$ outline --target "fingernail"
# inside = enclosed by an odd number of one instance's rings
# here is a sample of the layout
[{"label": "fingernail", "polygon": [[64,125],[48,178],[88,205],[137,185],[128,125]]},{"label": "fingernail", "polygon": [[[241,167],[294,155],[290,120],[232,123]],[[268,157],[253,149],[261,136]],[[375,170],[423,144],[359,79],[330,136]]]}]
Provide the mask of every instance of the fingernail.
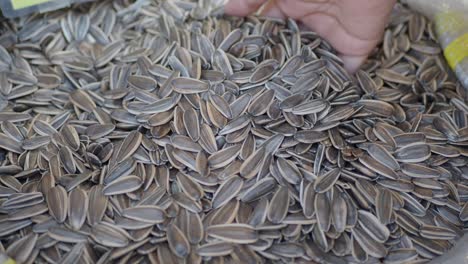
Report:
[{"label": "fingernail", "polygon": [[360,67],[364,62],[366,60],[367,56],[354,56],[346,55],[342,55],[339,57],[343,60],[344,66],[344,67],[349,73],[354,74]]}]

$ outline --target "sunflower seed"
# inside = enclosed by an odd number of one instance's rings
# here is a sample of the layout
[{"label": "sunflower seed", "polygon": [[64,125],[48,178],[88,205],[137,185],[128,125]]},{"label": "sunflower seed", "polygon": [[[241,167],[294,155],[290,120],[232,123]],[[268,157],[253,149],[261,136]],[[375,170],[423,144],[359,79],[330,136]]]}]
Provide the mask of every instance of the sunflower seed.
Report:
[{"label": "sunflower seed", "polygon": [[55,186],[48,191],[46,198],[50,213],[55,220],[60,223],[64,222],[67,216],[68,208],[68,199],[66,190],[63,187],[59,186]]},{"label": "sunflower seed", "polygon": [[391,220],[393,209],[393,202],[392,195],[390,191],[385,189],[380,189],[382,190],[379,190],[375,199],[376,199],[375,205],[376,207],[376,215],[381,223],[384,224],[388,224],[392,221]]},{"label": "sunflower seed", "polygon": [[104,187],[102,191],[103,191],[104,195],[114,195],[118,194],[127,193],[137,190],[142,184],[142,183],[141,179],[137,176],[133,175],[129,175],[129,176],[120,177],[120,178],[116,180]]},{"label": "sunflower seed", "polygon": [[348,210],[344,195],[340,194],[333,199],[331,207],[331,215],[333,223],[334,226],[337,232],[341,232],[345,231],[347,218]]},{"label": "sunflower seed", "polygon": [[183,77],[179,77],[172,80],[172,84],[174,91],[175,91],[182,94],[194,94],[203,92],[208,91],[209,87],[207,83],[194,79],[187,78]]},{"label": "sunflower seed", "polygon": [[222,225],[213,225],[208,227],[206,231],[208,235],[213,237],[227,242],[243,244],[246,243],[253,243],[257,241],[258,237],[258,233],[251,226],[244,224],[224,224]]},{"label": "sunflower seed", "polygon": [[466,144],[468,139],[466,93],[444,62],[432,22],[398,2],[386,28],[382,43],[354,77],[347,73],[332,46],[315,33],[300,28],[292,18],[285,21],[255,15],[244,18],[220,16],[222,1],[106,1],[79,5],[46,14],[37,14],[8,22],[0,40],[0,238],[8,255],[15,257],[17,262],[85,263],[130,262],[134,263],[223,262],[248,263],[305,261],[335,263],[422,263],[444,253],[455,244],[468,220],[468,177]]},{"label": "sunflower seed", "polygon": [[166,232],[167,232],[167,236],[168,242],[170,248],[173,253],[174,254],[179,257],[182,258],[186,257],[190,252],[190,245],[187,239],[179,228],[175,225],[169,225]]},{"label": "sunflower seed", "polygon": [[233,248],[232,244],[225,242],[211,242],[213,243],[208,243],[200,246],[197,250],[197,253],[201,256],[207,257],[211,257],[226,256],[232,253],[233,249]]},{"label": "sunflower seed", "polygon": [[87,193],[83,190],[79,189],[75,189],[70,192],[68,202],[69,202],[68,207],[68,217],[70,225],[74,230],[80,230],[83,225],[85,221],[89,206],[88,201],[88,197]]},{"label": "sunflower seed", "polygon": [[269,220],[273,223],[277,224],[282,222],[286,216],[287,212],[288,212],[289,202],[290,201],[289,194],[290,196],[288,189],[284,187],[279,187],[277,191],[276,191],[269,204],[270,204],[269,210],[267,215]]},{"label": "sunflower seed", "polygon": [[217,190],[213,197],[212,202],[212,206],[216,209],[224,205],[237,195],[243,186],[244,182],[241,178],[237,176],[233,176],[222,183],[222,184]]},{"label": "sunflower seed", "polygon": [[390,234],[390,232],[386,226],[380,222],[376,216],[366,211],[360,210],[359,212],[358,210],[359,218],[359,223],[361,227],[370,237],[376,241],[381,243],[385,242],[388,238]]},{"label": "sunflower seed", "polygon": [[125,231],[111,224],[105,223],[95,225],[91,230],[91,234],[90,237],[98,243],[107,247],[124,247],[128,245],[129,241],[127,237],[128,235]]},{"label": "sunflower seed", "polygon": [[332,188],[338,179],[341,173],[339,168],[336,168],[329,171],[316,179],[314,183],[314,188],[317,193],[322,193],[327,191],[331,188]]},{"label": "sunflower seed", "polygon": [[315,197],[314,206],[318,224],[318,226],[322,231],[323,232],[328,232],[331,222],[330,203],[330,201],[327,195],[327,193],[319,193],[315,195]]}]

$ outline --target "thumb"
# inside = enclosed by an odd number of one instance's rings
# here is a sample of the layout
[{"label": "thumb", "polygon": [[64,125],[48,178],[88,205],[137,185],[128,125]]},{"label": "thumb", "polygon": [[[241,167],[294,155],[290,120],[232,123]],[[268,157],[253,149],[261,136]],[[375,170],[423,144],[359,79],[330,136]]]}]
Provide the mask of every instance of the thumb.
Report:
[{"label": "thumb", "polygon": [[245,16],[250,14],[258,10],[266,1],[267,0],[229,0],[227,4],[225,5],[224,9],[226,14],[230,15],[239,16]]}]

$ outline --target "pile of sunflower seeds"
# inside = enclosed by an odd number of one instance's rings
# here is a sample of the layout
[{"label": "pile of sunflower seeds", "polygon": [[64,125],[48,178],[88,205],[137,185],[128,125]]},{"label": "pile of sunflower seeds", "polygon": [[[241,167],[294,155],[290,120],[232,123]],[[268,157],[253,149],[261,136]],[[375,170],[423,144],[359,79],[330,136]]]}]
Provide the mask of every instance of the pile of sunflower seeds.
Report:
[{"label": "pile of sunflower seeds", "polygon": [[312,32],[301,31],[293,20],[282,21],[253,16],[245,18],[220,17],[220,4],[213,1],[139,1],[117,0],[92,3],[65,10],[3,22],[0,40],[0,250],[20,263],[359,263],[423,263],[445,253],[463,233],[468,221],[468,109],[465,92],[445,64],[431,22],[398,4],[380,47],[355,76],[350,76],[329,44]]}]

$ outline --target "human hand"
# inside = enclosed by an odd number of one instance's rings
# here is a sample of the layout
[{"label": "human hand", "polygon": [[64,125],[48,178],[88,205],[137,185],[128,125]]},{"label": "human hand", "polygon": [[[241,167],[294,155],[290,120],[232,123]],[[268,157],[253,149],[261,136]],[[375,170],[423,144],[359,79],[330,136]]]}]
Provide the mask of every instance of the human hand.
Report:
[{"label": "human hand", "polygon": [[338,51],[346,69],[350,72],[355,72],[364,61],[381,39],[389,16],[396,0],[270,0],[266,4],[267,0],[230,0],[225,7],[226,14],[240,16],[244,16],[256,11],[264,4],[261,14],[267,16],[281,18],[285,18],[289,17],[303,23],[306,26],[317,33],[326,40]]}]

